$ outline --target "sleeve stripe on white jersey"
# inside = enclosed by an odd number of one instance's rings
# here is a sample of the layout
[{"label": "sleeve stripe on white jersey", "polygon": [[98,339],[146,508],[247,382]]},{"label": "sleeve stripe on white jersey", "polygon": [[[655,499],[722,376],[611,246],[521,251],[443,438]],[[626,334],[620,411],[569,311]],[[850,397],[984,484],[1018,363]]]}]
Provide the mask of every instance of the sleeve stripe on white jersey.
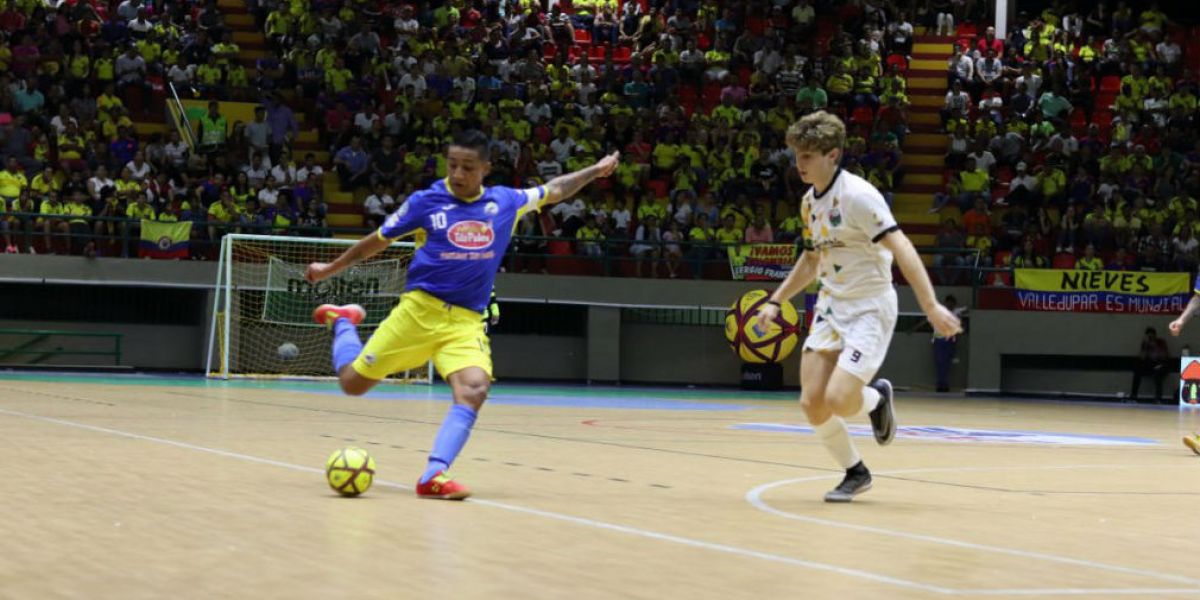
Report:
[{"label": "sleeve stripe on white jersey", "polygon": [[900,231],[900,225],[894,225],[877,234],[871,241],[876,244],[889,234],[896,231]]}]

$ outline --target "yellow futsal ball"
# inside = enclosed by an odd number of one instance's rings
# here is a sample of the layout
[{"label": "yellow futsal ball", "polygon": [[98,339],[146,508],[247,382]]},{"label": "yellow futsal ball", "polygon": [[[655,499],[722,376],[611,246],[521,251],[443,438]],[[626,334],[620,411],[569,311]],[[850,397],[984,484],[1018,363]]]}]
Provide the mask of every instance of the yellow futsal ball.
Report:
[{"label": "yellow futsal ball", "polygon": [[757,323],[757,313],[759,308],[764,305],[769,297],[769,292],[762,290],[753,290],[744,295],[727,310],[725,322],[725,336],[731,347],[743,361],[753,363],[779,362],[785,359],[793,350],[798,342],[799,314],[790,302],[783,302],[779,315],[765,330],[761,330]]},{"label": "yellow futsal ball", "polygon": [[326,473],[327,481],[333,490],[344,496],[353,497],[365,492],[371,487],[376,466],[374,459],[363,449],[355,447],[347,447],[334,452],[327,460]]}]

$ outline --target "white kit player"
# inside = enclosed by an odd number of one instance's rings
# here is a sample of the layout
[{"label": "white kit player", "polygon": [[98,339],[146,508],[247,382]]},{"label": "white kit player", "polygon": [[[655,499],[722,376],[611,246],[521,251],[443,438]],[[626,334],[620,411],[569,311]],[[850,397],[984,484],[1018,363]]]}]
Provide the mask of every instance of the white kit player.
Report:
[{"label": "white kit player", "polygon": [[844,418],[869,415],[876,441],[881,445],[890,444],[897,430],[891,383],[884,379],[872,381],[884,360],[897,318],[897,296],[891,277],[893,256],[936,332],[947,337],[961,332],[960,319],[938,302],[919,254],[896,222],[882,195],[868,181],[839,169],[845,138],[845,127],[839,118],[821,110],[801,118],[787,131],[787,144],[795,154],[796,166],[804,182],[812,185],[802,201],[801,214],[805,227],[805,250],[790,273],[759,311],[759,325],[765,329],[778,315],[780,303],[788,301],[817,278],[821,284],[810,331],[804,343],[801,361],[801,405],[824,446],[847,473],[841,484],[824,496],[826,502],[846,502],[871,488],[871,477],[849,435]]}]

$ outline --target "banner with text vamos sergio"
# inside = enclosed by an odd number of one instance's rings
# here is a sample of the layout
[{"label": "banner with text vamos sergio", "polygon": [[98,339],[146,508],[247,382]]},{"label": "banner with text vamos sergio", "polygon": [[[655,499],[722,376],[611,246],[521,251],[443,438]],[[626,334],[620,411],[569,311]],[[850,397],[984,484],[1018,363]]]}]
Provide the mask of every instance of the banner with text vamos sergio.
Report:
[{"label": "banner with text vamos sergio", "polygon": [[727,248],[732,278],[736,280],[773,280],[777,281],[785,279],[793,267],[797,259],[797,246],[793,244],[754,244],[750,245],[734,245]]},{"label": "banner with text vamos sergio", "polygon": [[1160,273],[1117,271],[1093,271],[1046,269],[1015,269],[1014,290],[995,290],[980,299],[980,308],[995,309],[1072,312],[1093,312],[1155,314],[1171,314],[1181,312],[1188,302],[1191,292],[1187,273]]}]

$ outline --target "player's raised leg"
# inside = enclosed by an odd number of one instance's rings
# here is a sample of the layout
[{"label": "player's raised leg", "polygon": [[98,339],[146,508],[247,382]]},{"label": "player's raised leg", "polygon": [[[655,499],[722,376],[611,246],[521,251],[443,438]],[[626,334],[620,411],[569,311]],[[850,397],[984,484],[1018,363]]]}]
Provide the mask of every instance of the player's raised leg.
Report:
[{"label": "player's raised leg", "polygon": [[848,417],[869,416],[876,441],[880,445],[889,445],[895,437],[897,427],[893,397],[893,389],[889,380],[880,378],[868,384],[858,375],[838,367],[831,377],[826,391],[827,401],[833,413],[844,418]]},{"label": "player's raised leg", "polygon": [[329,304],[322,304],[315,309],[313,315],[314,321],[330,328],[334,332],[332,352],[333,367],[338,376],[339,384],[343,391],[350,395],[362,395],[378,383],[378,380],[366,378],[353,369],[351,365],[361,352],[363,345],[357,331],[357,325],[365,319],[366,313],[361,305],[353,304],[340,306]]},{"label": "player's raised leg", "polygon": [[838,356],[837,352],[819,351],[805,349],[801,359],[801,404],[811,425],[824,446],[838,464],[847,471],[842,483],[825,495],[825,502],[849,502],[854,496],[871,489],[871,477],[860,456],[850,436],[844,420],[833,412],[827,398],[827,392],[832,379],[838,372],[837,366]]},{"label": "player's raised leg", "polygon": [[426,470],[418,481],[416,492],[419,497],[456,500],[468,497],[471,492],[467,487],[451,478],[447,472],[465,445],[481,408],[490,389],[490,375],[481,367],[468,367],[450,374],[447,379],[453,392],[453,402],[435,439],[428,461]]}]

